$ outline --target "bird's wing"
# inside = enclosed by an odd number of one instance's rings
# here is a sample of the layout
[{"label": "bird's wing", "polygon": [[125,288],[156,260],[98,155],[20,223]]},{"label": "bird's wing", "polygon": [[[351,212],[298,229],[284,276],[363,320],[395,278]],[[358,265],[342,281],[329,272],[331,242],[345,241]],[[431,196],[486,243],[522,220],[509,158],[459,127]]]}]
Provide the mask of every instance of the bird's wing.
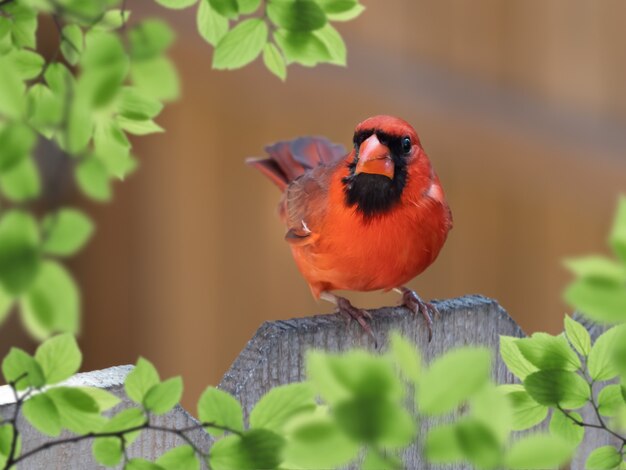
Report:
[{"label": "bird's wing", "polygon": [[312,243],[318,238],[320,226],[324,218],[328,205],[328,190],[333,173],[334,166],[319,165],[305,173],[290,183],[284,192],[280,207],[281,215],[288,229],[285,238],[290,244],[304,245]]},{"label": "bird's wing", "polygon": [[311,170],[321,165],[329,165],[339,160],[346,155],[346,149],[341,145],[332,143],[327,138],[311,136],[302,137],[289,141],[281,141],[265,147],[268,158],[250,158],[245,161],[259,170],[264,174],[282,190],[286,188],[288,184],[303,175],[306,171]]}]

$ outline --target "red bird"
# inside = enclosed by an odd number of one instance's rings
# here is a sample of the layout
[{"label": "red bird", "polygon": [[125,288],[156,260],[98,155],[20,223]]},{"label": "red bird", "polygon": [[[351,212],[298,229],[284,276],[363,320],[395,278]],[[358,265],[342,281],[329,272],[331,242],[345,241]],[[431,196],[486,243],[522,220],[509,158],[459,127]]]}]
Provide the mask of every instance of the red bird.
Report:
[{"label": "red bird", "polygon": [[412,126],[402,119],[382,115],[369,118],[356,126],[353,139],[354,149],[346,155],[344,148],[320,137],[304,137],[291,141],[279,142],[266,148],[269,158],[246,160],[272,180],[283,192],[279,205],[279,213],[287,228],[285,239],[289,244],[298,268],[308,283],[314,297],[333,302],[344,317],[356,319],[371,336],[371,330],[365,318],[371,318],[366,311],[355,307],[346,299],[333,294],[334,290],[370,291],[395,289],[402,294],[403,304],[414,312],[423,314],[428,327],[429,341],[432,336],[432,315],[436,310],[404,285],[427,268],[436,259],[452,226],[452,217],[439,180]]}]

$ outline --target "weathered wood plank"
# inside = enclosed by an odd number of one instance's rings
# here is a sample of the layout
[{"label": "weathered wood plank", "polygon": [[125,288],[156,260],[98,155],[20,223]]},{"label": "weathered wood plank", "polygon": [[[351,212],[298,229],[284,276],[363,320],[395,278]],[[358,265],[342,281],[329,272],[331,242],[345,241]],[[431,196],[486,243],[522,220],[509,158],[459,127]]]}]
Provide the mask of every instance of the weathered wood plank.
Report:
[{"label": "weathered wood plank", "polygon": [[[307,349],[322,349],[328,351],[340,351],[358,347],[375,350],[374,342],[354,322],[347,327],[339,315],[324,315],[292,320],[271,322],[263,324],[241,353],[220,383],[220,387],[236,396],[242,403],[246,417],[260,397],[275,386],[305,379],[304,360]],[[486,345],[494,351],[494,379],[500,383],[511,383],[513,378],[498,355],[499,334],[522,337],[524,333],[496,301],[480,296],[468,296],[434,303],[442,315],[434,324],[432,342],[428,343],[426,331],[423,319],[412,315],[402,308],[387,308],[371,311],[373,318],[371,324],[377,335],[381,353],[387,349],[387,338],[390,332],[397,330],[419,346],[427,362],[452,348],[469,344]],[[434,469],[423,461],[417,443],[403,453],[407,468]],[[421,436],[429,427],[431,422],[422,422]],[[465,468],[449,466],[445,468]]]}]

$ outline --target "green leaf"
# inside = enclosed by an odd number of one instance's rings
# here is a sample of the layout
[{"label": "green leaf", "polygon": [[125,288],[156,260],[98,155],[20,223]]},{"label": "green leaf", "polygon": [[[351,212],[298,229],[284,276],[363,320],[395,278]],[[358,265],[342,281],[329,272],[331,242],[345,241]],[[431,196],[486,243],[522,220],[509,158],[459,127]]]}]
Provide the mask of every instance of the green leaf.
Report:
[{"label": "green leaf", "polygon": [[[68,112],[67,121],[67,129],[63,132],[56,135],[60,147],[64,150],[73,155],[78,155],[85,151],[93,134],[94,124],[92,110],[89,101],[93,98],[92,94],[97,93],[94,89],[100,87],[100,84],[95,82],[88,82],[89,77],[97,76],[98,81],[104,76],[97,73],[85,74],[81,77],[81,82],[76,86],[81,89],[76,91],[76,98],[72,101]],[[103,86],[109,87],[111,84],[115,84],[115,81],[110,82],[106,79]],[[104,95],[111,93],[111,89],[106,89],[102,88]]]},{"label": "green leaf", "polygon": [[10,312],[12,307],[14,304],[14,298],[3,288],[0,283],[0,326]]},{"label": "green leaf", "polygon": [[565,291],[564,298],[567,303],[576,310],[582,313],[593,320],[599,322],[623,322],[626,318],[626,288],[622,285],[618,285],[610,283],[581,278],[570,284]]},{"label": "green leaf", "polygon": [[129,433],[128,431],[137,427],[141,427],[145,424],[147,419],[142,409],[138,408],[129,408],[121,411],[114,416],[102,427],[101,432],[113,432],[118,433],[123,432],[127,433],[127,444],[130,444],[137,436],[136,432]]},{"label": "green leaf", "polygon": [[604,446],[595,449],[590,453],[586,461],[585,466],[585,470],[609,470],[618,468],[622,461],[622,458],[617,449],[612,446]]},{"label": "green leaf", "polygon": [[626,282],[626,269],[622,264],[601,256],[588,256],[588,257],[566,260],[565,264],[569,270],[573,272],[577,277],[589,280],[617,284]]},{"label": "green leaf", "polygon": [[271,43],[267,43],[264,47],[263,54],[263,60],[265,65],[268,70],[279,78],[283,81],[286,79],[287,71],[285,61],[281,53],[275,45]]},{"label": "green leaf", "polygon": [[113,33],[100,31],[91,31],[85,36],[86,46],[81,61],[84,70],[77,85],[77,96],[74,105],[84,104],[89,117],[91,119],[90,107],[103,108],[112,101],[120,89],[129,70],[129,59],[120,38]]},{"label": "green leaf", "polygon": [[595,342],[589,354],[587,365],[591,378],[597,381],[609,380],[617,376],[619,372],[613,354],[620,338],[622,334],[626,331],[626,327],[621,326],[611,328],[600,336]]},{"label": "green leaf", "polygon": [[455,427],[455,433],[458,446],[467,460],[478,468],[495,468],[501,460],[502,456],[502,450],[497,439],[489,428],[479,421],[470,419],[464,419],[457,423]]},{"label": "green leaf", "polygon": [[126,131],[131,134],[141,136],[150,134],[163,132],[163,129],[151,119],[145,120],[139,120],[129,119],[119,116],[115,119],[120,128]]},{"label": "green leaf", "polygon": [[99,414],[99,407],[95,400],[88,394],[76,387],[63,387],[60,386],[49,389],[46,393],[53,401],[59,413],[61,421],[62,427],[67,429],[76,434],[84,434],[99,431],[106,422],[106,419]]},{"label": "green leaf", "polygon": [[429,462],[433,464],[443,464],[457,462],[463,459],[464,455],[457,439],[456,428],[456,424],[446,424],[437,427],[433,427],[428,433],[426,437],[425,448],[425,454]]},{"label": "green leaf", "polygon": [[36,198],[41,193],[41,185],[39,172],[32,158],[24,158],[17,165],[0,175],[0,186],[5,196],[10,200],[16,202],[24,202]]},{"label": "green leaf", "polygon": [[421,411],[429,415],[436,415],[446,413],[471,396],[488,382],[491,368],[490,352],[486,348],[470,347],[464,347],[452,351],[436,359],[423,375],[419,389],[418,401]]},{"label": "green leaf", "polygon": [[45,253],[58,256],[69,256],[74,254],[83,248],[93,233],[94,229],[94,224],[85,214],[80,211],[68,208],[65,208],[47,216],[43,221],[42,226],[42,230],[45,235],[42,248]]},{"label": "green leaf", "polygon": [[331,417],[318,413],[298,416],[290,421],[287,437],[287,442],[283,454],[283,462],[281,466],[285,468],[315,469],[326,468],[335,468],[342,467],[351,461],[358,455],[359,445],[344,434]]},{"label": "green leaf", "polygon": [[383,453],[383,452],[370,449],[367,453],[360,468],[363,470],[379,470],[383,468],[386,470],[401,470],[405,468],[402,461],[399,457],[388,452]]},{"label": "green leaf", "polygon": [[512,425],[513,411],[509,398],[498,389],[494,384],[490,383],[478,392],[470,401],[470,414],[471,418],[479,421],[488,428],[501,445],[505,445],[509,437]]},{"label": "green leaf", "polygon": [[514,470],[521,469],[544,469],[560,467],[570,460],[575,448],[559,437],[546,434],[534,434],[516,441],[508,452],[505,460],[506,467]]},{"label": "green leaf", "polygon": [[309,383],[296,383],[292,384],[275,387],[262,397],[257,403],[250,414],[250,428],[262,428],[277,432],[280,432],[290,418],[305,411],[312,411],[315,407],[315,399],[313,389]]},{"label": "green leaf", "polygon": [[18,119],[24,114],[25,108],[25,87],[18,69],[14,67],[10,58],[6,57],[0,57],[0,70],[2,70],[2,74],[0,74],[0,115],[4,115],[10,118]]},{"label": "green leaf", "polygon": [[53,94],[51,90],[45,85],[39,83],[34,85],[29,89],[27,97],[28,101],[29,117],[30,124],[47,139],[51,139],[53,135],[55,126],[61,121],[63,112],[63,103],[61,99]]},{"label": "green leaf", "polygon": [[19,73],[21,80],[28,80],[36,78],[40,73],[44,64],[44,59],[40,54],[26,49],[22,49],[14,51],[7,56],[15,69]]},{"label": "green leaf", "polygon": [[152,363],[143,357],[139,357],[138,361],[133,369],[127,376],[124,384],[126,393],[130,399],[139,404],[143,403],[149,390],[160,382],[159,374]]},{"label": "green leaf", "polygon": [[119,464],[122,459],[123,452],[121,440],[115,437],[108,437],[102,438],[95,439],[92,448],[92,453],[96,461],[101,464],[108,467],[113,467]]},{"label": "green leaf", "polygon": [[35,280],[21,301],[22,317],[30,333],[39,340],[57,332],[77,333],[79,324],[80,296],[74,280],[62,265],[54,261],[47,260],[42,263]]},{"label": "green leaf", "polygon": [[569,346],[566,339],[562,336],[554,336],[544,333],[535,333],[529,338],[518,339],[516,343],[520,351],[525,358],[539,369],[544,369],[577,370],[581,365],[580,360],[576,354]]},{"label": "green leaf", "polygon": [[239,13],[239,4],[237,0],[209,0],[211,7],[218,13],[223,16],[227,18],[232,19],[237,17]]},{"label": "green leaf", "polygon": [[400,401],[404,396],[404,386],[397,376],[390,360],[386,357],[378,357],[363,351],[356,350],[340,354],[328,354],[314,351],[309,353],[307,357],[307,373],[312,383],[325,401],[331,405],[355,398],[359,398],[373,401],[378,399],[385,400]]},{"label": "green leaf", "polygon": [[528,375],[524,381],[524,385],[527,391],[534,400],[540,404],[552,406],[560,406],[567,409],[578,408],[584,405],[589,398],[589,386],[584,379],[574,372],[561,370],[542,370]]},{"label": "green leaf", "polygon": [[105,120],[96,122],[94,137],[94,148],[95,156],[105,167],[109,176],[121,179],[123,179],[136,167],[136,163],[130,153],[130,144],[126,136],[117,123],[111,120]]},{"label": "green leaf", "polygon": [[[214,387],[207,387],[201,396],[198,402],[198,416],[200,421],[204,423],[211,423],[241,432],[244,428],[243,423],[243,414],[240,403],[230,394]],[[223,430],[207,426],[206,431],[215,436],[221,436],[224,432]]]},{"label": "green leaf", "polygon": [[58,436],[61,431],[61,419],[56,406],[52,400],[44,393],[40,393],[31,397],[25,401],[22,407],[22,412],[24,416],[30,424],[42,433],[51,436]]},{"label": "green leaf", "polygon": [[357,442],[372,444],[388,448],[404,447],[410,443],[414,437],[415,429],[414,420],[402,406],[383,397],[369,396],[364,395],[340,403],[332,407],[337,423],[347,435]]},{"label": "green leaf", "polygon": [[156,58],[166,51],[171,45],[175,38],[174,33],[167,23],[158,19],[148,19],[133,27],[129,32],[129,38],[131,50],[131,55],[133,59],[142,61]]},{"label": "green leaf", "polygon": [[221,15],[215,10],[212,8],[209,0],[200,0],[197,12],[196,20],[198,32],[207,42],[213,46],[217,45],[227,32],[229,26],[227,18]]},{"label": "green leaf", "polygon": [[[139,458],[133,458],[128,461],[129,462],[125,465],[124,470],[163,470],[163,467],[157,464],[147,460]],[[159,1],[164,1],[162,0],[156,0]]]},{"label": "green leaf", "polygon": [[[551,433],[562,438],[576,448],[582,441],[585,433],[584,427],[577,424],[571,419],[567,417],[564,413],[558,410],[554,410],[550,422],[549,428]],[[579,413],[575,412],[568,412],[570,416],[582,423],[582,419]]]},{"label": "green leaf", "polygon": [[118,97],[117,106],[117,110],[120,115],[127,119],[140,121],[154,118],[161,112],[163,105],[157,100],[145,94],[135,87],[124,87]]},{"label": "green leaf", "polygon": [[0,155],[0,173],[5,172],[14,168],[23,160],[29,157],[33,149],[36,142],[36,134],[27,126],[20,123],[11,123],[0,130],[0,147],[3,151]]},{"label": "green leaf", "polygon": [[[6,424],[4,425],[0,425],[0,465],[5,466],[11,447],[13,439],[16,434],[15,428],[10,424]],[[21,439],[19,434],[17,434],[16,444],[16,450],[15,454],[20,456],[21,446]]]},{"label": "green leaf", "polygon": [[33,49],[37,48],[36,47],[37,13],[34,9],[19,3],[14,3],[3,6],[3,10],[7,13],[12,20],[11,35],[13,44],[17,47],[27,47]]},{"label": "green leaf", "polygon": [[35,358],[40,365],[44,374],[45,380],[47,385],[58,383],[68,378],[77,372],[82,362],[82,355],[75,339],[72,335],[66,333],[48,339],[37,348]]},{"label": "green leaf", "polygon": [[274,34],[274,39],[282,51],[288,64],[296,62],[302,65],[310,67],[314,66],[320,62],[329,62],[333,57],[324,42],[317,35],[312,32],[296,32],[279,29]]},{"label": "green leaf", "polygon": [[20,210],[9,210],[0,219],[0,282],[5,290],[10,294],[15,295],[20,294],[30,287],[38,272],[40,263],[38,250],[39,240],[39,233],[37,225],[33,217],[29,214]]},{"label": "green leaf", "polygon": [[153,386],[149,389],[144,398],[143,403],[146,408],[155,414],[160,415],[168,412],[177,404],[178,404],[182,395],[183,385],[181,377],[174,377]]},{"label": "green leaf", "polygon": [[581,355],[586,356],[589,354],[591,347],[591,341],[589,333],[584,326],[571,317],[566,315],[564,321],[564,325],[567,337],[568,340]]},{"label": "green leaf", "polygon": [[111,200],[111,190],[109,176],[106,168],[101,161],[93,157],[88,157],[81,161],[81,163],[76,167],[75,174],[78,185],[84,194],[95,200],[104,202]]},{"label": "green leaf", "polygon": [[618,384],[611,384],[604,387],[600,392],[598,396],[598,410],[601,415],[609,417],[614,416],[618,413],[620,409],[624,407],[625,403],[621,391],[621,386]]},{"label": "green leaf", "polygon": [[338,13],[334,13],[326,12],[328,20],[333,21],[349,21],[359,16],[365,9],[364,5],[358,4],[349,10],[342,12]]},{"label": "green leaf", "polygon": [[161,466],[165,470],[200,470],[200,463],[196,457],[194,449],[188,445],[183,445],[174,448],[161,455],[156,461],[157,464]]},{"label": "green leaf", "polygon": [[167,8],[174,9],[183,9],[188,7],[194,4],[198,0],[156,0],[156,2],[163,6]]},{"label": "green leaf", "polygon": [[47,83],[54,94],[55,95],[63,99],[75,85],[75,81],[73,76],[66,66],[58,62],[52,62],[47,68],[44,77]]},{"label": "green leaf", "polygon": [[355,8],[358,4],[358,0],[318,0],[318,3],[325,13],[331,13],[329,14],[338,13],[343,13],[348,12]]},{"label": "green leaf", "polygon": [[518,388],[505,392],[510,402],[512,409],[512,417],[511,428],[516,431],[528,429],[538,424],[544,420],[548,413],[548,407],[540,404],[533,400],[526,390],[520,386],[516,386]]},{"label": "green leaf", "polygon": [[96,402],[99,408],[99,411],[102,412],[106,411],[114,407],[121,402],[120,398],[113,394],[103,389],[95,387],[80,387],[79,389],[93,398]]},{"label": "green leaf", "polygon": [[69,64],[76,65],[79,61],[84,48],[83,34],[81,28],[75,24],[66,25],[62,30],[61,52]]},{"label": "green leaf", "polygon": [[266,23],[261,19],[254,18],[243,21],[225,35],[218,43],[213,58],[213,67],[217,69],[236,69],[244,66],[251,62],[259,56],[267,40],[268,30]]},{"label": "green leaf", "polygon": [[420,377],[421,369],[421,356],[418,349],[413,344],[396,332],[395,332],[390,335],[391,356],[396,365],[405,377],[414,383],[417,383]]},{"label": "green leaf", "polygon": [[164,57],[158,57],[154,59],[133,63],[131,70],[131,76],[134,84],[139,88],[147,95],[157,100],[170,101],[176,99],[180,93],[180,89],[178,75],[175,68],[170,60]]},{"label": "green leaf", "polygon": [[267,7],[267,14],[271,21],[280,28],[288,31],[301,32],[306,32],[316,30],[322,27],[326,24],[326,16],[324,12],[314,0],[272,0]]},{"label": "green leaf", "polygon": [[210,460],[211,468],[215,470],[230,470],[234,469],[243,470],[269,469],[276,468],[281,462],[280,453],[284,446],[284,439],[271,431],[262,429],[254,429],[244,433],[241,437],[234,435],[229,436],[218,441],[210,449]]},{"label": "green leaf", "polygon": [[128,10],[112,9],[107,11],[106,11],[100,20],[94,24],[92,28],[95,30],[107,31],[119,29],[128,21],[131,14],[132,13]]},{"label": "green leaf", "polygon": [[247,14],[255,12],[261,4],[261,0],[237,0],[238,9],[240,14]]},{"label": "green leaf", "polygon": [[346,64],[347,53],[346,46],[341,36],[336,29],[327,23],[324,27],[314,32],[315,36],[321,40],[329,52],[330,56],[328,62],[335,65],[345,66]]},{"label": "green leaf", "polygon": [[610,235],[610,242],[615,252],[625,264],[626,262],[626,196],[621,196],[619,200],[614,223],[612,231]]},{"label": "green leaf", "polygon": [[29,387],[33,387],[37,388],[42,387],[45,383],[43,373],[40,366],[34,358],[22,350],[18,348],[13,347],[5,357],[2,363],[2,372],[7,383],[15,382],[15,388],[18,390],[23,390]]}]

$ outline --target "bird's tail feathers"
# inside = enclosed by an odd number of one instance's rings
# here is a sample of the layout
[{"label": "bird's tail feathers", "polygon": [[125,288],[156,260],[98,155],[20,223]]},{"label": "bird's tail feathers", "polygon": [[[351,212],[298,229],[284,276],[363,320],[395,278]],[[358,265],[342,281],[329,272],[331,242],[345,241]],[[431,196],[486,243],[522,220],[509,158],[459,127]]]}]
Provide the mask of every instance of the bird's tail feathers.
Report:
[{"label": "bird's tail feathers", "polygon": [[258,169],[282,190],[292,181],[300,176],[306,171],[322,164],[332,164],[346,155],[346,149],[341,145],[335,144],[322,137],[302,137],[289,141],[282,141],[265,147],[268,158],[246,158],[246,163]]}]

